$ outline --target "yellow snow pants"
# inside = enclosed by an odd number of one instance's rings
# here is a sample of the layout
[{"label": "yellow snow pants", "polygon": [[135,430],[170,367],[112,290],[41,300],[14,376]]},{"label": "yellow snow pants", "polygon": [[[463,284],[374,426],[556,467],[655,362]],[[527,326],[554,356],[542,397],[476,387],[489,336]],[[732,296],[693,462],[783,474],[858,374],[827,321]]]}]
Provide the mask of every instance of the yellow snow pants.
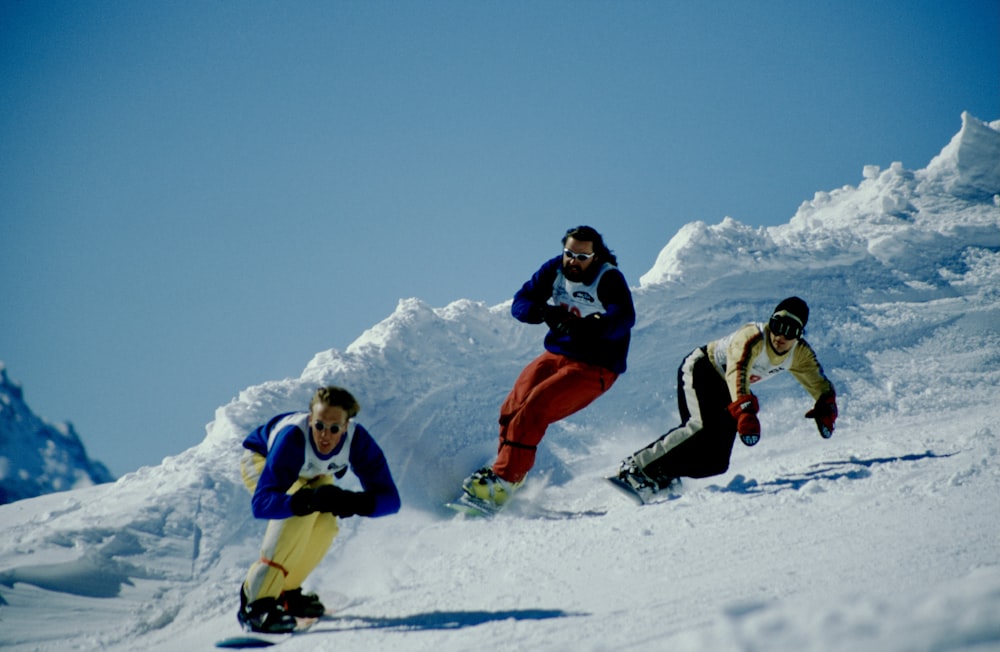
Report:
[{"label": "yellow snow pants", "polygon": [[[337,519],[333,514],[316,512],[303,516],[297,516],[269,521],[261,547],[260,559],[251,566],[243,586],[249,602],[268,597],[278,598],[283,592],[300,588],[305,580],[325,556],[339,530]],[[247,449],[241,461],[241,472],[244,483],[252,494],[255,489],[266,458]],[[331,476],[326,475],[315,478],[299,478],[287,492],[292,494],[304,487],[313,488],[334,483]]]}]

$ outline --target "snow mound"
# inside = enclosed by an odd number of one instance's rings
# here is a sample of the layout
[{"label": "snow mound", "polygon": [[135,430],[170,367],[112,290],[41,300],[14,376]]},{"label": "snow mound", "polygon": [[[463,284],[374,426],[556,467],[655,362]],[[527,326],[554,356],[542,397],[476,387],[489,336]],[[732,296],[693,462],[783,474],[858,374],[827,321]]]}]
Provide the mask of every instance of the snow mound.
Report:
[{"label": "snow mound", "polygon": [[898,161],[883,171],[877,166],[865,165],[861,185],[816,193],[813,199],[803,203],[787,225],[753,229],[728,217],[713,227],[700,222],[685,225],[662,251],[652,269],[640,278],[642,287],[680,282],[697,288],[716,278],[738,278],[758,272],[795,272],[800,268],[824,270],[837,266],[880,265],[893,275],[933,283],[941,263],[950,264],[947,255],[942,262],[942,248],[955,259],[969,246],[992,248],[1000,246],[997,226],[1000,222],[1000,121],[986,124],[964,112],[961,130],[925,170],[908,171]]}]

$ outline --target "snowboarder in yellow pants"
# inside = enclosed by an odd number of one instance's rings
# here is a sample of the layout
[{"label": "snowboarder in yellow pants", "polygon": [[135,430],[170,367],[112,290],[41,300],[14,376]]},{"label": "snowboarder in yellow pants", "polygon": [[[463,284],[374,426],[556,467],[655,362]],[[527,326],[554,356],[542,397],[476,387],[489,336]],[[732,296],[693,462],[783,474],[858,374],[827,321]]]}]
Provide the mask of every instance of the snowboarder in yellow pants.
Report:
[{"label": "snowboarder in yellow pants", "polygon": [[[294,630],[297,617],[317,617],[326,611],[318,596],[302,592],[302,584],[324,557],[338,532],[338,519],[356,515],[374,517],[396,513],[401,501],[383,452],[365,428],[353,420],[360,409],[352,394],[339,387],[323,387],[316,391],[308,412],[279,414],[246,437],[240,470],[245,484],[253,495],[251,502],[254,517],[269,520],[258,560],[252,565],[241,588],[241,604],[238,617],[243,627],[251,631],[275,633]],[[334,478],[342,478],[350,468],[364,487],[360,492],[344,490],[334,485]]]}]

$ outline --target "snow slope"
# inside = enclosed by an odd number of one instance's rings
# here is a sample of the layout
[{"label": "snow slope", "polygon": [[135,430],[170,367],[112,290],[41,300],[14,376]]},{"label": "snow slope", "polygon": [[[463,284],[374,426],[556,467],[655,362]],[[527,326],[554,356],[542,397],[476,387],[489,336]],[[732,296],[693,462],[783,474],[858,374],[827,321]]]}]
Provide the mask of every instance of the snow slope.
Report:
[{"label": "snow slope", "polygon": [[[255,554],[263,526],[253,520],[236,470],[242,436],[275,412],[303,407],[318,384],[339,383],[353,389],[364,407],[359,417],[384,447],[405,500],[401,514],[383,519],[349,519],[327,558],[306,584],[339,609],[335,618],[284,644],[283,650],[754,650],[1000,650],[1000,430],[995,419],[1000,370],[1000,127],[963,114],[961,131],[924,170],[865,167],[860,185],[817,194],[783,226],[756,229],[727,218],[717,225],[690,223],[674,237],[634,290],[638,317],[628,373],[595,405],[550,429],[519,503],[493,521],[464,520],[440,509],[469,471],[493,457],[497,408],[522,365],[540,351],[543,330],[510,319],[508,308],[463,300],[439,309],[410,298],[345,350],[320,352],[297,377],[248,388],[218,412],[200,446],[105,485],[0,506],[0,648],[15,650],[208,650],[216,638],[234,634],[237,588]],[[823,441],[803,415],[812,401],[787,377],[760,386],[762,441],[752,449],[737,446],[727,475],[686,482],[680,499],[639,509],[600,480],[621,458],[676,424],[675,369],[685,352],[751,318],[764,318],[776,302],[791,293],[805,297],[813,308],[807,335],[839,390],[841,415],[833,440]]]}]

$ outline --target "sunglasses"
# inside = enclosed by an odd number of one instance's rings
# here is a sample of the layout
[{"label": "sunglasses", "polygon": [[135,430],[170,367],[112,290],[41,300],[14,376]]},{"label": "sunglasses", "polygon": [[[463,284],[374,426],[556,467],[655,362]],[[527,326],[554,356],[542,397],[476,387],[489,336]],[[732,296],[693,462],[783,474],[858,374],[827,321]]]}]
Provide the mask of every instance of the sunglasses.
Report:
[{"label": "sunglasses", "polygon": [[563,253],[564,256],[579,261],[585,261],[590,259],[597,254],[596,252],[587,254],[588,253],[577,253],[564,248]]},{"label": "sunglasses", "polygon": [[335,435],[342,431],[346,430],[346,427],[339,424],[332,424],[328,425],[320,421],[314,421],[313,425],[318,431],[322,432],[328,429],[330,433]]},{"label": "sunglasses", "polygon": [[770,331],[774,334],[790,339],[798,339],[802,334],[803,328],[797,321],[790,317],[781,315],[779,316],[772,316],[769,322]]}]

